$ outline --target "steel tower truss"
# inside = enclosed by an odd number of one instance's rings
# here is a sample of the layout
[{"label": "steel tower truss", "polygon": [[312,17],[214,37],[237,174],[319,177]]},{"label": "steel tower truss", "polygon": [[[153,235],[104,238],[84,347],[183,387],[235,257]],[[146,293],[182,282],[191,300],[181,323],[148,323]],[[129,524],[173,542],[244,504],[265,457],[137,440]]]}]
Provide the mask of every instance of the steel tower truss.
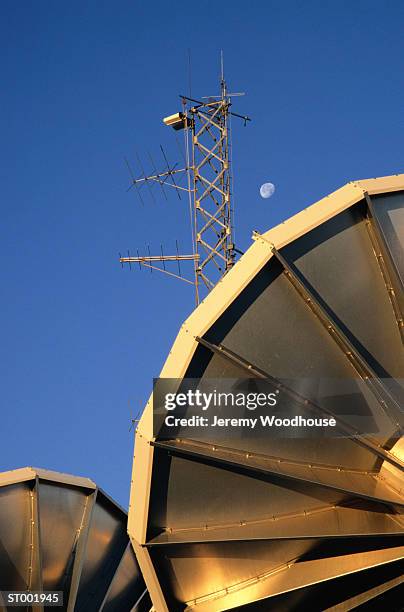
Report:
[{"label": "steel tower truss", "polygon": [[[138,188],[147,183],[149,188],[156,181],[162,188],[169,187],[176,189],[178,197],[184,191],[188,193],[191,227],[192,255],[180,255],[177,248],[176,255],[164,255],[163,251],[158,255],[143,255],[120,257],[121,264],[137,263],[141,266],[149,267],[194,284],[196,305],[205,294],[211,290],[224,274],[234,265],[236,250],[234,242],[234,213],[232,193],[230,116],[241,118],[246,123],[250,118],[230,111],[232,96],[244,94],[232,94],[227,92],[226,83],[222,72],[220,95],[198,100],[181,95],[183,111],[164,119],[165,124],[184,132],[185,156],[185,167],[179,169],[176,165],[170,165],[163,149],[162,150],[167,170],[146,176],[142,168],[142,175],[138,178],[132,177],[132,184]],[[180,262],[189,260],[194,262],[194,277],[192,281],[182,276]],[[166,269],[166,262],[177,262],[178,274]],[[185,187],[179,183],[182,174],[187,180]]]}]

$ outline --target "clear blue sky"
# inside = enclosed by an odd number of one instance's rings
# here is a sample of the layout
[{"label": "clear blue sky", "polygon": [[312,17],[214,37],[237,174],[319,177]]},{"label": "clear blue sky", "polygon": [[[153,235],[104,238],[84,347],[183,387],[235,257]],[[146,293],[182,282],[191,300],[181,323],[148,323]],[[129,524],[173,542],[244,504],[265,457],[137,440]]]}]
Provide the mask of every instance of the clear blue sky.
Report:
[{"label": "clear blue sky", "polygon": [[[135,159],[135,151],[158,158],[162,142],[173,159],[178,155],[171,131],[160,122],[162,117],[178,110],[178,94],[188,90],[187,49],[192,48],[192,91],[195,96],[216,93],[219,51],[223,48],[229,88],[249,94],[237,101],[238,109],[254,117],[248,128],[233,125],[238,246],[246,249],[253,229],[265,230],[352,179],[403,172],[404,98],[404,4],[400,1],[271,1],[182,3],[178,2],[22,1],[3,0],[0,4],[1,78],[1,183],[1,470],[31,465],[91,476],[124,506],[127,502],[132,458],[133,432],[129,432],[130,418],[145,401],[181,323],[193,307],[192,288],[161,275],[122,270],[117,262],[118,252],[150,243],[152,250],[173,248],[175,237],[187,245],[187,214],[185,202],[159,200],[142,208],[132,192],[126,193],[129,181],[123,158]],[[275,183],[278,191],[269,201],[259,198],[259,185],[267,180]]]}]

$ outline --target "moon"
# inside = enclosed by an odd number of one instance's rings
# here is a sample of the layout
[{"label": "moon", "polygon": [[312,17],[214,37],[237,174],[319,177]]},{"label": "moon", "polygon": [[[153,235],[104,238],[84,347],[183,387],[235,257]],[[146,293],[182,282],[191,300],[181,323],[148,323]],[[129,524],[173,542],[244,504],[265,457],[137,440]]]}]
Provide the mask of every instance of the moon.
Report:
[{"label": "moon", "polygon": [[273,183],[269,182],[263,184],[260,188],[260,194],[262,198],[267,199],[271,197],[274,193],[275,191],[275,187]]}]

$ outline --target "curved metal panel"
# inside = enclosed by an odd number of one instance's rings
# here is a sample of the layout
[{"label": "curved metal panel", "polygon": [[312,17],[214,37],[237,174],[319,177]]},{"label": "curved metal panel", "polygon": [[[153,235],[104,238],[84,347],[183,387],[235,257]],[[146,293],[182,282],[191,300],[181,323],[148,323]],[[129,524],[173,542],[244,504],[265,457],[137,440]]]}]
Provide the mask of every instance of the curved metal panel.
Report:
[{"label": "curved metal panel", "polygon": [[404,283],[404,192],[401,192],[393,194],[377,196],[374,200],[374,210],[382,231],[384,239],[385,239],[392,259],[392,264],[397,271],[403,285]]},{"label": "curved metal panel", "polygon": [[[270,599],[262,599],[256,602],[235,607],[236,612],[267,612],[269,603],[276,612],[296,612],[300,610],[309,610],[313,612],[347,612],[355,609],[378,612],[381,608],[394,612],[401,612],[402,588],[404,577],[404,563],[400,561],[395,563],[380,565],[375,568],[361,571],[359,575],[355,573],[288,592]],[[366,608],[360,608],[361,604],[366,604]]]},{"label": "curved metal panel", "polygon": [[370,361],[374,369],[381,378],[391,377],[404,380],[404,359],[401,340],[384,280],[381,274],[378,262],[369,239],[365,206],[361,204],[334,217],[321,226],[313,230],[284,248],[284,252],[309,282],[314,290],[338,320],[363,356]]},{"label": "curved metal panel", "polygon": [[68,580],[74,560],[74,553],[77,540],[77,535],[80,529],[88,492],[78,488],[44,481],[40,481],[39,488],[41,527],[42,561],[42,571],[44,590],[64,590],[67,596],[70,585]]},{"label": "curved metal panel", "polygon": [[87,612],[99,610],[109,585],[112,581],[128,542],[125,522],[123,522],[121,512],[98,493],[96,504],[92,515],[92,519],[87,541],[86,550],[75,607],[76,612]]},{"label": "curved metal panel", "polygon": [[31,530],[31,495],[33,483],[23,483],[0,488],[0,539],[1,557],[0,590],[27,590],[29,580]]},{"label": "curved metal panel", "polygon": [[[169,595],[173,603],[169,609],[182,609],[206,612],[230,610],[244,603],[266,597],[273,597],[281,593],[356,572],[403,559],[404,546],[389,547],[389,540],[373,540],[367,541],[338,541],[338,545],[320,543],[316,540],[293,540],[270,542],[251,542],[179,545],[171,547],[164,547],[164,551],[153,549],[152,556],[157,570],[168,582],[170,591]],[[188,562],[190,554],[193,560],[192,565]],[[167,558],[169,564],[163,561],[163,557]],[[343,554],[344,548],[350,554]]]},{"label": "curved metal panel", "polygon": [[131,609],[137,612],[144,610],[150,611],[151,605],[150,599],[141,576],[134,552],[130,544],[128,544],[107,594],[103,604],[101,608],[102,612],[118,612]]}]

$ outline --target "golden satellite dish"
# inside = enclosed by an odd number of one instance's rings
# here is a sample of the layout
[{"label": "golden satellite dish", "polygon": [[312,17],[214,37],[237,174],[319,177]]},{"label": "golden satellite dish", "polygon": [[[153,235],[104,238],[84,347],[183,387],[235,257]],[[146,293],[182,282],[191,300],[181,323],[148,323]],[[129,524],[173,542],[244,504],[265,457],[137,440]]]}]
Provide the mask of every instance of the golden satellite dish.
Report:
[{"label": "golden satellite dish", "polygon": [[126,531],[127,513],[89,479],[31,467],[0,473],[0,609],[9,609],[42,611],[50,607],[37,604],[7,607],[7,602],[1,599],[2,591],[60,591],[63,595],[63,605],[56,608],[63,611],[102,612],[149,612],[151,603]]},{"label": "golden satellite dish", "polygon": [[[148,403],[137,429],[129,522],[129,533],[156,612],[239,610],[243,611],[348,610],[367,604],[367,608],[396,610],[403,581],[404,523],[402,515],[404,451],[402,439],[404,360],[403,344],[404,280],[404,174],[350,183],[263,235],[255,234],[252,246],[183,324],[162,371],[161,378],[269,378],[273,380],[359,380],[363,387],[361,402],[374,421],[376,430],[359,435],[346,425],[346,402],[316,408],[333,413],[344,434],[340,437],[257,438],[252,435],[213,444],[208,440],[182,438],[179,429],[171,439],[160,439],[153,434],[153,396]],[[315,405],[309,387],[288,389],[301,399],[302,411],[309,411]]]}]

